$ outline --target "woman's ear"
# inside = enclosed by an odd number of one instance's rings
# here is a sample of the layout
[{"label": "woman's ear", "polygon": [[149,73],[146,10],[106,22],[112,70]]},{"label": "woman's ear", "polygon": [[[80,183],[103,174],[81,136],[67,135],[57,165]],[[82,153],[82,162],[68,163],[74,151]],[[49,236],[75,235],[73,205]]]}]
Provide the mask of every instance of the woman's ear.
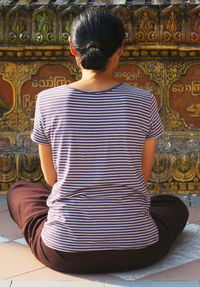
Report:
[{"label": "woman's ear", "polygon": [[117,53],[119,57],[122,55],[124,49],[123,45],[121,46],[117,49]]},{"label": "woman's ear", "polygon": [[78,53],[72,46],[72,45],[70,37],[69,38],[69,46],[71,54],[76,57],[77,55],[78,57]]}]

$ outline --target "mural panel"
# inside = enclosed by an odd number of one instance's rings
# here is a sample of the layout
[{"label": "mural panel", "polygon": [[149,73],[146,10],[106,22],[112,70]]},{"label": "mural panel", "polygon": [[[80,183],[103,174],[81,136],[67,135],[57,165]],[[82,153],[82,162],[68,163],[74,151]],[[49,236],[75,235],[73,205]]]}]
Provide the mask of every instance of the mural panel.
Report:
[{"label": "mural panel", "polygon": [[0,117],[2,117],[3,113],[7,112],[12,108],[13,104],[13,90],[11,84],[10,85],[7,81],[3,80],[3,76],[1,74],[0,76]]},{"label": "mural panel", "polygon": [[114,74],[115,79],[120,82],[125,82],[135,87],[147,90],[151,93],[153,93],[156,98],[159,108],[161,105],[161,90],[160,86],[156,82],[151,80],[149,75],[146,75],[144,71],[138,65],[134,64],[121,64],[119,66]]},{"label": "mural panel", "polygon": [[180,115],[184,120],[187,125],[192,128],[199,129],[200,127],[200,64],[196,64],[198,65],[193,65],[187,69],[186,74],[181,76],[178,80],[172,83],[169,90],[169,101],[170,107]]},{"label": "mural panel", "polygon": [[60,64],[50,65],[52,64],[46,64],[39,68],[37,74],[32,76],[30,80],[26,81],[22,86],[21,91],[21,99],[22,107],[25,111],[29,113],[31,118],[33,118],[34,117],[35,105],[37,94],[43,90],[61,85],[65,85],[70,83],[75,80],[68,69],[64,66]]}]

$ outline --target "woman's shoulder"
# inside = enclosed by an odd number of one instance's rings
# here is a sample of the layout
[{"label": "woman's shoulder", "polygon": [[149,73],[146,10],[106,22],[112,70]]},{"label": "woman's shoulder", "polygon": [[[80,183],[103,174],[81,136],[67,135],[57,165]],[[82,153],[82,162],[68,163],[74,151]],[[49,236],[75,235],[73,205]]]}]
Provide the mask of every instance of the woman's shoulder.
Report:
[{"label": "woman's shoulder", "polygon": [[152,96],[150,92],[149,91],[139,87],[132,85],[131,85],[127,83],[123,83],[123,87],[132,94],[147,96],[151,96],[150,97]]},{"label": "woman's shoulder", "polygon": [[67,87],[67,85],[62,85],[54,87],[47,89],[46,89],[42,91],[38,94],[38,97],[49,96],[54,96],[54,97],[60,94],[66,93]]}]

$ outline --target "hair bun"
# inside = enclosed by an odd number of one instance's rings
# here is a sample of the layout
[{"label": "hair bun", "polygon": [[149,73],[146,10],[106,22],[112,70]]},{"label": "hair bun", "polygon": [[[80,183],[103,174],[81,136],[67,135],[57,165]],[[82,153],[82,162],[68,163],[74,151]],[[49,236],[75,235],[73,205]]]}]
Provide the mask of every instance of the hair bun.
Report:
[{"label": "hair bun", "polygon": [[95,48],[101,50],[101,47],[99,43],[95,41],[93,41],[91,42],[86,45],[86,49],[88,49],[92,47],[93,48]]}]

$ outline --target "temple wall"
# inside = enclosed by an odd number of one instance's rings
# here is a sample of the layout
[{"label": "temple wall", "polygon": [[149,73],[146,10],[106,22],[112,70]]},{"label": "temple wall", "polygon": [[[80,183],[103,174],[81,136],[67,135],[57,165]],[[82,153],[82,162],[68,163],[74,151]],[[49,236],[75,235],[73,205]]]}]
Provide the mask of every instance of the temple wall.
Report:
[{"label": "temple wall", "polygon": [[[148,186],[150,192],[155,193],[167,192],[172,193],[200,193],[200,5],[162,5],[146,6],[136,5],[108,6],[121,17],[126,27],[127,35],[125,49],[119,66],[114,75],[117,81],[124,81],[132,85],[146,89],[155,94],[158,103],[159,110],[165,129],[164,135],[159,139],[153,169]],[[0,5],[0,194],[6,193],[10,184],[19,179],[38,181],[43,180],[36,145],[31,142],[30,135],[32,129],[36,97],[39,92],[47,88],[70,83],[80,78],[80,72],[69,52],[68,45],[69,28],[73,17],[86,7],[78,6],[57,5],[53,6],[45,5],[10,5]]]}]

